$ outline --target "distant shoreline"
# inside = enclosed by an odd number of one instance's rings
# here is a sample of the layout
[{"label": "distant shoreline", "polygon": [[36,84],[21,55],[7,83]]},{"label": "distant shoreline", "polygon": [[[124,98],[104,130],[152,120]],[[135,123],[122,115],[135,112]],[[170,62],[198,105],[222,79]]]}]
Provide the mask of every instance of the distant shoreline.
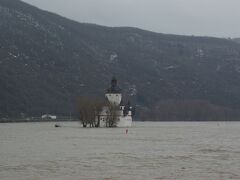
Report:
[{"label": "distant shoreline", "polygon": [[1,118],[0,123],[26,123],[41,122],[61,122],[65,121],[74,122],[78,121],[80,120],[76,119],[62,118],[60,119],[56,119],[52,120],[48,119],[47,120],[43,119],[33,119],[29,120],[25,119],[10,119],[2,120]]},{"label": "distant shoreline", "polygon": [[[11,119],[4,120],[0,120],[0,124],[9,123],[27,123],[44,122],[76,122],[80,120],[76,119],[71,119],[65,118],[67,119],[62,118],[64,119],[48,120],[43,120],[39,119],[35,120],[17,119],[15,119],[9,120]],[[136,120],[132,122],[240,122],[240,120],[230,120],[226,121],[222,120],[210,120],[212,121],[206,120],[197,121],[185,120],[173,121],[169,120],[153,121],[154,120],[144,121],[140,120]]]}]

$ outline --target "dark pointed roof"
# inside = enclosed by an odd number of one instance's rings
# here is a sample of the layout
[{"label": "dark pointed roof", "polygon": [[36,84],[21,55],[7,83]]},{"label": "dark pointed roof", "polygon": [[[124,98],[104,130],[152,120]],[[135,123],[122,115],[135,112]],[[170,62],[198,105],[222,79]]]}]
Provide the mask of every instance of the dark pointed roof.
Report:
[{"label": "dark pointed roof", "polygon": [[124,103],[123,98],[120,103],[120,106],[124,106]]},{"label": "dark pointed roof", "polygon": [[121,89],[119,87],[117,83],[117,80],[114,76],[111,81],[111,85],[110,88],[107,89],[107,93],[121,93]]}]

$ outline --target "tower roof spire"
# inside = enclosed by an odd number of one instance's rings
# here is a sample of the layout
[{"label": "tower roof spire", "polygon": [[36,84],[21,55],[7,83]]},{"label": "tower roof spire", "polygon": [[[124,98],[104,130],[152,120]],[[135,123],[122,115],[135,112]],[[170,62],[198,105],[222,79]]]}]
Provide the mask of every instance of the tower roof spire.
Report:
[{"label": "tower roof spire", "polygon": [[117,79],[114,77],[112,77],[111,84],[110,88],[107,89],[107,93],[121,93],[121,89],[119,87],[117,83]]}]

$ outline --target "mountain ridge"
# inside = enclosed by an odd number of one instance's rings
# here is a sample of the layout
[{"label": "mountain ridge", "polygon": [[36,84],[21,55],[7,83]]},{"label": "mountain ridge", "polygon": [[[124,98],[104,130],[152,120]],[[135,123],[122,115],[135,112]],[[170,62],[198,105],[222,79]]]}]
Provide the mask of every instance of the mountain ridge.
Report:
[{"label": "mountain ridge", "polygon": [[140,107],[153,108],[161,101],[170,99],[181,100],[194,100],[199,99],[208,101],[214,104],[232,108],[240,108],[240,45],[230,40],[210,37],[185,36],[157,33],[130,27],[108,27],[85,23],[79,23],[50,12],[44,11],[17,0],[0,0],[0,99],[0,109],[2,116],[8,115],[15,116],[24,113],[31,115],[40,115],[44,113],[67,114],[75,110],[75,102],[78,96],[86,95],[103,96],[104,91],[107,87],[112,76],[116,76],[126,95]]}]

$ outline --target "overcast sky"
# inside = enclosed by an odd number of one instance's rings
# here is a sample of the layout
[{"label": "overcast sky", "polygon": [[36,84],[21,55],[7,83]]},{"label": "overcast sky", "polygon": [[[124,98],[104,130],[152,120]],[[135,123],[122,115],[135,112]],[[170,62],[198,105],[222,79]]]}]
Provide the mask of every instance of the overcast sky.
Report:
[{"label": "overcast sky", "polygon": [[240,0],[23,0],[41,8],[81,22],[85,22],[111,26],[128,26],[137,27],[158,32],[173,34],[196,35],[206,36],[229,37],[240,37]]}]

